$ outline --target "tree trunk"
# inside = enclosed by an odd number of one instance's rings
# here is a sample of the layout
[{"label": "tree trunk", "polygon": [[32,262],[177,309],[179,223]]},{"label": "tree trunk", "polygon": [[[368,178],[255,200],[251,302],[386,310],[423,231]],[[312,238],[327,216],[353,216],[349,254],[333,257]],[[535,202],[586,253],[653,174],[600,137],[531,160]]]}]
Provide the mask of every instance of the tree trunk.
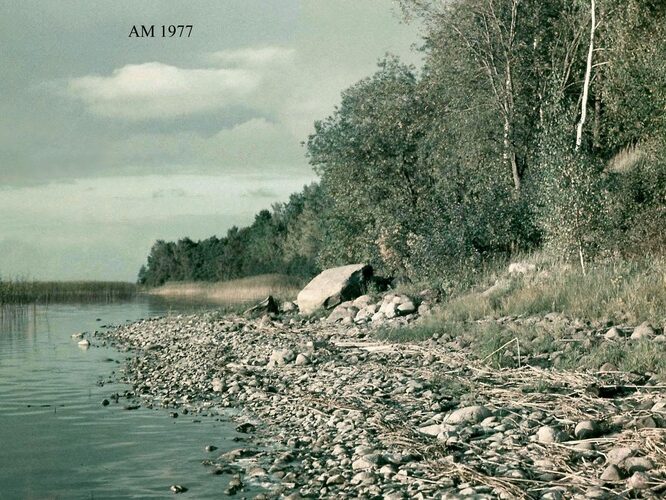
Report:
[{"label": "tree trunk", "polygon": [[583,127],[585,123],[587,114],[587,105],[592,68],[594,45],[594,41],[596,26],[596,7],[595,0],[590,0],[591,10],[591,18],[590,43],[588,52],[586,69],[583,87],[583,93],[581,105],[581,117],[577,129],[575,150],[578,151],[582,143],[582,137]]}]

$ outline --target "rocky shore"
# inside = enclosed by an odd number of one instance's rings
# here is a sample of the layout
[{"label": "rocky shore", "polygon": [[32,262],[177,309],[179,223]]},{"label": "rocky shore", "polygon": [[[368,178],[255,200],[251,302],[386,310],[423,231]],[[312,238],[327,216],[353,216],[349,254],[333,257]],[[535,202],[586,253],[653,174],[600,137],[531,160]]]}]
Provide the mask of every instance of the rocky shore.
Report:
[{"label": "rocky shore", "polygon": [[[212,473],[231,475],[225,494],[242,496],[246,485],[263,485],[265,498],[335,497],[344,498],[662,498],[666,491],[666,388],[651,377],[613,371],[595,373],[546,370],[524,357],[519,368],[495,370],[474,357],[454,337],[441,335],[419,343],[390,343],[377,340],[372,322],[356,324],[341,315],[340,321],[306,320],[293,313],[255,318],[209,314],[150,319],[100,333],[93,343],[110,343],[120,349],[132,351],[121,379],[133,387],[129,403],[194,415],[234,407],[239,431],[251,434],[250,445],[203,461]],[[186,491],[188,485],[174,485],[173,492]]]}]

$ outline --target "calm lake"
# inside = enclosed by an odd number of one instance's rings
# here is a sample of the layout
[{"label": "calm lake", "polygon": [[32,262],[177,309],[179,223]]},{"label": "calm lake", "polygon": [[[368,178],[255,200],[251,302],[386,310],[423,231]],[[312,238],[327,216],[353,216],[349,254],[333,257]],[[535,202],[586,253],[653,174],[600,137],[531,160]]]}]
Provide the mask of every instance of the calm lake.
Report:
[{"label": "calm lake", "polygon": [[[46,499],[173,498],[169,485],[180,484],[190,489],[183,498],[220,498],[230,477],[214,476],[201,462],[238,446],[232,439],[237,434],[232,423],[223,417],[182,415],[173,419],[167,410],[144,409],[129,411],[123,409],[126,400],[104,406],[100,403],[116,392],[122,394],[128,387],[118,384],[98,385],[99,381],[108,380],[114,371],[120,370],[125,354],[104,348],[80,349],[71,333],[101,329],[101,325],[121,324],[127,321],[182,311],[182,306],[176,308],[159,302],[140,300],[131,303],[102,305],[51,305],[47,307],[4,308],[0,320],[0,499]],[[209,454],[204,448],[210,443],[219,449]]]}]

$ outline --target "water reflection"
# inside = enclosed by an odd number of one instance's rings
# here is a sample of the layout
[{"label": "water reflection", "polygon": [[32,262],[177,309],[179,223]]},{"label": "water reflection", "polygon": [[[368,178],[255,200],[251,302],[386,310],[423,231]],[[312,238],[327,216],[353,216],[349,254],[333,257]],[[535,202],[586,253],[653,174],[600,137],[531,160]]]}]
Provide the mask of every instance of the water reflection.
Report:
[{"label": "water reflection", "polygon": [[195,424],[192,418],[171,419],[166,411],[142,409],[130,412],[122,410],[126,400],[103,407],[100,402],[114,392],[122,394],[127,387],[107,382],[114,371],[122,368],[123,354],[104,348],[79,349],[72,333],[99,330],[105,325],[120,324],[141,318],[201,310],[202,304],[176,305],[158,300],[139,300],[125,304],[93,305],[0,306],[0,498],[170,498],[169,485],[178,483],[187,485],[193,498],[218,498],[226,482],[224,477],[211,476],[200,461],[211,457],[203,450],[207,444],[215,444],[221,452],[237,446],[231,439],[235,434],[231,425],[223,419],[209,418]]}]

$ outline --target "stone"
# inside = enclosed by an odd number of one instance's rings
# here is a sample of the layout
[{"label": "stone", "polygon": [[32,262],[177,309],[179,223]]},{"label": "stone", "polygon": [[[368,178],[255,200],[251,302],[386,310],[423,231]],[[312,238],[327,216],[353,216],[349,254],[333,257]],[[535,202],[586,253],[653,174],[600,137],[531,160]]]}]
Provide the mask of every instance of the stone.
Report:
[{"label": "stone", "polygon": [[78,346],[84,349],[87,349],[91,344],[89,340],[85,339],[82,340],[78,342]]},{"label": "stone", "polygon": [[642,472],[635,472],[627,481],[627,485],[630,489],[637,490],[641,490],[645,489],[649,487],[649,480],[647,476]]},{"label": "stone", "polygon": [[299,353],[296,358],[295,363],[296,366],[301,366],[308,365],[310,364],[310,360],[305,354],[301,353]]},{"label": "stone", "polygon": [[634,455],[635,451],[628,447],[617,447],[610,450],[607,454],[607,459],[608,463],[616,465],[621,463],[626,459]]},{"label": "stone", "polygon": [[613,326],[604,334],[604,338],[607,340],[618,340],[622,338],[623,334],[623,332],[619,329],[617,327]]},{"label": "stone", "polygon": [[599,367],[599,371],[602,373],[614,372],[618,371],[618,369],[614,364],[607,362]]},{"label": "stone", "polygon": [[276,314],[279,310],[277,303],[271,294],[266,299],[251,307],[244,312],[244,315],[249,316],[257,316],[265,314]]},{"label": "stone", "polygon": [[352,305],[341,304],[336,307],[328,317],[326,322],[333,323],[349,318],[351,321],[355,318],[359,310],[359,309]]},{"label": "stone", "polygon": [[345,478],[341,474],[337,474],[330,477],[326,480],[326,485],[340,485],[345,483]]},{"label": "stone", "polygon": [[358,297],[352,302],[353,306],[357,307],[358,309],[362,309],[367,307],[372,303],[372,299],[369,295],[365,294]]},{"label": "stone", "polygon": [[298,294],[296,302],[301,314],[308,315],[323,307],[329,309],[344,301],[356,298],[362,294],[373,273],[372,267],[366,264],[354,264],[325,270],[308,283]]},{"label": "stone", "polygon": [[375,475],[368,471],[362,471],[357,473],[352,477],[351,482],[352,485],[357,485],[361,484],[365,485],[374,484],[376,481]]},{"label": "stone", "polygon": [[455,424],[468,423],[477,423],[492,415],[492,412],[484,406],[478,405],[460,408],[454,411],[445,418],[445,423],[453,425]]},{"label": "stone", "polygon": [[538,442],[546,444],[565,441],[569,438],[566,434],[550,426],[541,426],[537,432],[536,436]]},{"label": "stone", "polygon": [[235,495],[243,486],[241,479],[239,474],[237,474],[232,477],[225,491],[225,495]]},{"label": "stone", "polygon": [[371,320],[372,315],[376,312],[368,307],[364,308],[359,310],[357,314],[354,319],[355,324],[356,323],[365,323]]},{"label": "stone", "polygon": [[297,357],[293,350],[289,349],[280,349],[278,350],[273,350],[269,358],[268,366],[272,368],[279,366],[283,366],[288,363],[292,361]]},{"label": "stone", "polygon": [[171,486],[170,489],[174,494],[184,493],[185,492],[189,490],[187,488],[183,486],[178,484],[175,484]]},{"label": "stone", "polygon": [[575,428],[574,435],[577,439],[588,439],[598,437],[602,432],[601,428],[597,422],[593,420],[585,420],[578,423]]},{"label": "stone", "polygon": [[371,318],[371,321],[374,323],[380,323],[385,320],[387,319],[386,315],[382,312],[377,311]]},{"label": "stone", "polygon": [[622,465],[625,470],[630,474],[637,472],[643,472],[651,470],[654,468],[654,465],[650,459],[646,457],[630,457],[625,459]]},{"label": "stone", "polygon": [[397,311],[400,316],[404,316],[416,312],[417,309],[414,303],[410,300],[408,300],[408,301],[400,303],[397,307]]},{"label": "stone", "polygon": [[375,465],[372,461],[365,457],[361,457],[352,462],[352,470],[363,470],[372,469]]},{"label": "stone", "polygon": [[248,477],[254,477],[254,478],[267,476],[267,474],[266,470],[262,467],[254,467],[250,469],[246,473]]},{"label": "stone", "polygon": [[419,432],[426,435],[433,436],[438,436],[442,431],[441,425],[437,424],[426,426],[425,426],[418,429]]},{"label": "stone", "polygon": [[605,482],[617,482],[622,480],[622,475],[620,469],[616,465],[610,464],[612,465],[607,466],[604,471],[600,477],[601,480]]},{"label": "stone", "polygon": [[649,339],[655,337],[655,331],[651,324],[646,321],[634,329],[633,333],[632,333],[630,338],[634,340]]},{"label": "stone", "polygon": [[212,379],[212,390],[215,392],[223,392],[225,389],[224,381],[219,378],[216,377]]},{"label": "stone", "polygon": [[383,314],[387,319],[392,319],[398,315],[397,309],[398,305],[392,301],[384,302],[381,306],[379,312]]}]

